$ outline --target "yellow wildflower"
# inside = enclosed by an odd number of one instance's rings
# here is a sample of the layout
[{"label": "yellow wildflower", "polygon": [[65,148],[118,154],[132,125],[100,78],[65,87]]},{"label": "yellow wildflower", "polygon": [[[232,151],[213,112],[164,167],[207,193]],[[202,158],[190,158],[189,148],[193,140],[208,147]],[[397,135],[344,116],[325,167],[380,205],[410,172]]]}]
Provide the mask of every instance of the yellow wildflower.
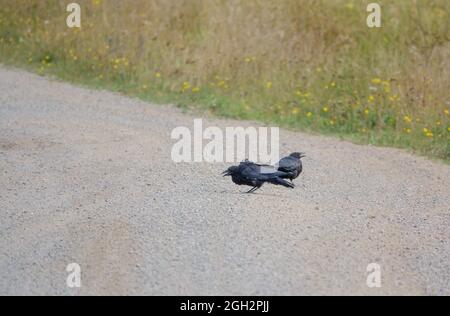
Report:
[{"label": "yellow wildflower", "polygon": [[371,82],[373,82],[371,83],[377,85],[382,83],[382,80],[379,78],[373,78]]},{"label": "yellow wildflower", "polygon": [[183,83],[182,90],[183,92],[190,89],[191,87],[190,83],[186,81],[184,82]]},{"label": "yellow wildflower", "polygon": [[393,101],[397,101],[401,98],[397,95],[394,95],[390,97],[390,100]]}]

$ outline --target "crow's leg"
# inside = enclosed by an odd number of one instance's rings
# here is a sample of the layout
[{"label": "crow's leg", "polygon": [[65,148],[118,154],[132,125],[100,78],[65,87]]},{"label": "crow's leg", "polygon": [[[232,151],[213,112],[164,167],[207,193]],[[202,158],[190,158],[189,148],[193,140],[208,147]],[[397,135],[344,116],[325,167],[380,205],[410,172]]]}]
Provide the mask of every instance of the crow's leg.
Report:
[{"label": "crow's leg", "polygon": [[259,188],[257,187],[253,187],[253,188],[246,192],[246,194],[249,194],[254,192]]},{"label": "crow's leg", "polygon": [[251,192],[253,193],[262,187],[263,186],[259,186],[255,187],[255,189]]},{"label": "crow's leg", "polygon": [[262,185],[258,185],[253,188],[248,192],[246,193],[253,193],[262,187]]}]

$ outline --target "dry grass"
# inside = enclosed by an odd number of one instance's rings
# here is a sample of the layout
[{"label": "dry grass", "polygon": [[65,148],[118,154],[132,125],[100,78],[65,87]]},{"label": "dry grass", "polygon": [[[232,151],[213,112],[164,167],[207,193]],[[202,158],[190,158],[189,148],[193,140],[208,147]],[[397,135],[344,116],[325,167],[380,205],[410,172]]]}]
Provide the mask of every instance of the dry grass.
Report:
[{"label": "dry grass", "polygon": [[101,84],[115,83],[126,91],[144,96],[168,95],[184,104],[199,104],[218,114],[272,121],[283,125],[343,135],[352,135],[365,142],[411,148],[431,156],[450,159],[450,127],[448,110],[450,106],[450,2],[446,0],[416,0],[380,1],[383,9],[383,29],[370,29],[365,25],[367,1],[347,0],[157,0],[149,1],[89,0],[79,1],[83,9],[81,31],[65,27],[65,1],[0,0],[0,59],[27,62],[43,73],[54,68],[74,79],[93,78]]}]

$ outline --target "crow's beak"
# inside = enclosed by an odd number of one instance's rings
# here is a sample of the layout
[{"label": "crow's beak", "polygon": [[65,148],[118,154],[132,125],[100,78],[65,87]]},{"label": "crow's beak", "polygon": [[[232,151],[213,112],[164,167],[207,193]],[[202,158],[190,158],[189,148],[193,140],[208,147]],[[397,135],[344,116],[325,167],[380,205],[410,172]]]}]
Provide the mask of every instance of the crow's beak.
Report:
[{"label": "crow's beak", "polygon": [[306,154],[304,153],[300,153],[300,158],[302,158],[306,157]]},{"label": "crow's beak", "polygon": [[229,170],[227,170],[222,173],[223,177],[230,176],[231,174]]}]

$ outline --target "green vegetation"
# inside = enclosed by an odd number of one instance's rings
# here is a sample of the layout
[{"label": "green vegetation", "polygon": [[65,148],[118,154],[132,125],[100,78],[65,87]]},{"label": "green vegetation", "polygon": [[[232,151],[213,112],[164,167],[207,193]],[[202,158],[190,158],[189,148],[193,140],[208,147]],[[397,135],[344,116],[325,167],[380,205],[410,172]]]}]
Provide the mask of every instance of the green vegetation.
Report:
[{"label": "green vegetation", "polygon": [[32,69],[41,74],[51,73],[67,80],[110,89],[158,102],[171,102],[184,107],[197,107],[221,116],[259,120],[297,129],[343,136],[359,142],[400,147],[448,161],[450,157],[450,30],[450,2],[446,0],[417,0],[379,1],[383,10],[383,28],[371,29],[366,26],[366,6],[370,1],[344,0],[207,0],[136,0],[132,1],[100,0],[78,1],[83,8],[81,29],[69,29],[65,23],[67,14],[64,1],[0,0],[0,61]]}]

